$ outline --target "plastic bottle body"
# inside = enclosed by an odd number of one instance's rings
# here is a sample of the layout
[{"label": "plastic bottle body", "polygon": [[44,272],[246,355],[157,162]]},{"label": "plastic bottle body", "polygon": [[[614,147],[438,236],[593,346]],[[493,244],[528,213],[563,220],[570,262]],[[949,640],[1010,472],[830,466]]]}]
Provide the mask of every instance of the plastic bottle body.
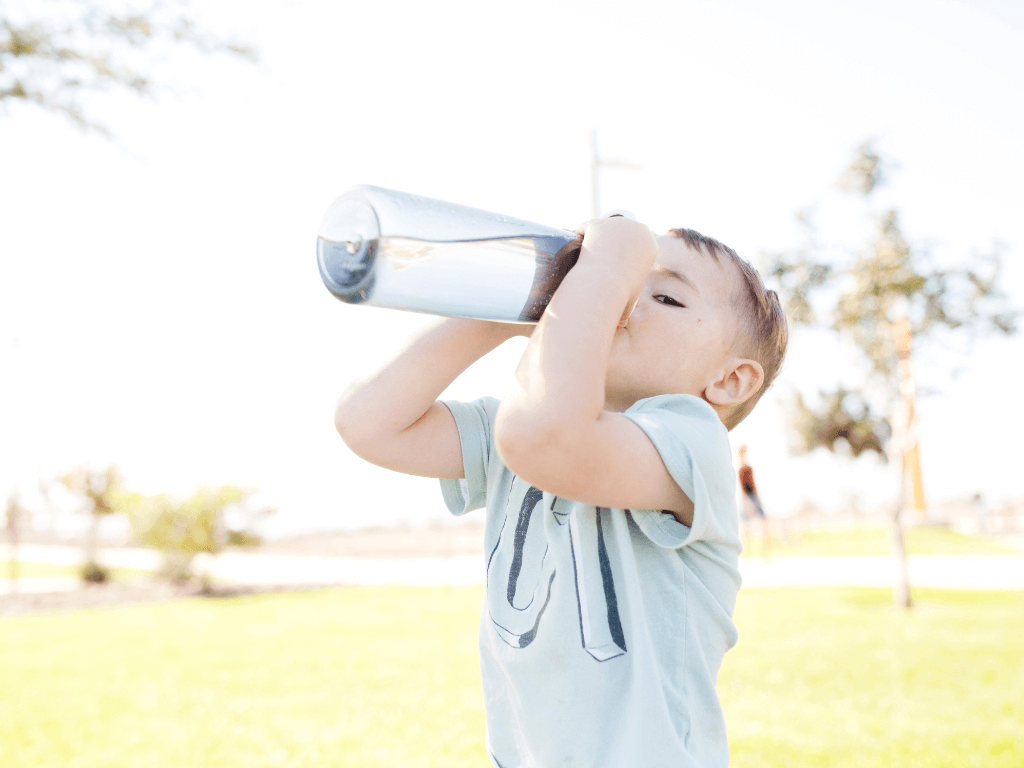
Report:
[{"label": "plastic bottle body", "polygon": [[354,187],[336,200],[326,214],[318,235],[318,262],[321,275],[329,291],[342,301],[443,315],[511,322],[537,322],[565,273],[574,265],[579,252],[579,238],[575,233],[458,205],[374,187]]}]

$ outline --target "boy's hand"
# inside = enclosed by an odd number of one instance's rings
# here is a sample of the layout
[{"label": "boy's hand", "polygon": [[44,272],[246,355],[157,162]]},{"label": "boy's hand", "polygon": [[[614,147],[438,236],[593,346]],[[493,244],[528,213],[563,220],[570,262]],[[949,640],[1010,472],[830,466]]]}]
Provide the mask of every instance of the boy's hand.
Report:
[{"label": "boy's hand", "polygon": [[628,289],[629,299],[619,322],[620,326],[624,325],[635,304],[656,258],[658,245],[654,235],[645,225],[622,216],[615,216],[588,221],[577,230],[583,237],[579,262],[608,270],[618,278],[623,280]]},{"label": "boy's hand", "polygon": [[[673,479],[652,442],[638,425],[615,410],[606,410],[606,384],[613,345],[618,344],[628,362],[632,344],[643,347],[643,324],[637,329],[640,339],[624,324],[645,285],[657,253],[657,243],[647,227],[629,219],[616,217],[587,222],[581,229],[584,239],[576,266],[566,275],[538,324],[517,370],[516,382],[500,405],[495,424],[495,441],[499,455],[509,469],[531,485],[557,496],[603,507],[670,510],[686,526],[692,522],[693,505]],[[625,392],[613,406],[623,411]]]}]

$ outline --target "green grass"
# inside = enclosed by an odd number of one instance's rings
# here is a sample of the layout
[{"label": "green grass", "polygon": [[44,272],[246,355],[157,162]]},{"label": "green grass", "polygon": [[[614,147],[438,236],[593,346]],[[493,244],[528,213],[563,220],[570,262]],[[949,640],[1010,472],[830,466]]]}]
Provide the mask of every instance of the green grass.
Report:
[{"label": "green grass", "polygon": [[[777,531],[773,531],[773,536],[767,551],[759,537],[752,537],[744,542],[744,556],[810,556],[833,555],[884,555],[889,553],[888,534],[882,527],[874,528],[856,528],[843,530],[806,532],[794,535],[790,540],[780,539]],[[960,534],[945,528],[934,526],[909,527],[905,532],[905,543],[908,554],[1001,554],[1016,553],[1013,549],[983,537]]]},{"label": "green grass", "polygon": [[[80,571],[80,567],[39,563],[31,563],[19,561],[17,565],[18,578],[45,577],[76,575]],[[11,572],[10,561],[0,561],[0,579],[9,579]]]},{"label": "green grass", "polygon": [[484,727],[475,634],[481,597],[477,589],[369,588],[231,599],[196,599],[160,604],[12,618],[0,621],[0,766],[7,768],[82,768],[96,766],[166,766],[170,768],[249,768],[268,766],[485,766],[482,742]]},{"label": "green grass", "polygon": [[909,613],[893,609],[889,589],[816,589],[743,591],[736,615],[741,643],[727,655],[719,681],[735,768],[769,768],[797,766],[888,768],[895,766],[1012,768],[1024,765],[1024,593],[916,590],[917,607]]},{"label": "green grass", "polygon": [[[43,563],[37,563],[18,561],[18,578],[24,578],[41,577],[80,576],[82,568],[80,565],[63,565]],[[111,578],[122,580],[148,573],[148,571],[140,571],[128,569],[110,569]],[[9,560],[5,561],[0,560],[0,579],[9,579],[11,573]]]},{"label": "green grass", "polygon": [[[478,768],[487,765],[476,643],[480,588],[346,588],[338,590],[229,599],[201,599],[0,620],[0,764],[6,768],[162,767],[257,768],[264,766],[436,766]],[[741,593],[736,616],[742,639],[727,656],[719,681],[735,768],[822,766],[860,768],[983,766],[1010,768],[1024,761],[1024,592],[991,593],[917,590],[918,607],[907,615],[890,607],[887,589],[754,589]]]}]

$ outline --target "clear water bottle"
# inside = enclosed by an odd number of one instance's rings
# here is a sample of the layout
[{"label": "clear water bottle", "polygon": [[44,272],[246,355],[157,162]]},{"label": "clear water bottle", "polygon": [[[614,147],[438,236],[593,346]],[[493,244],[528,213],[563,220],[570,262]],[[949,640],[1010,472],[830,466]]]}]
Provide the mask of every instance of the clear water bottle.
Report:
[{"label": "clear water bottle", "polygon": [[320,227],[317,246],[319,270],[327,289],[341,301],[450,316],[510,322],[537,323],[559,283],[579,257],[581,239],[576,233],[447,202],[371,186],[358,186],[347,191],[330,206]]}]

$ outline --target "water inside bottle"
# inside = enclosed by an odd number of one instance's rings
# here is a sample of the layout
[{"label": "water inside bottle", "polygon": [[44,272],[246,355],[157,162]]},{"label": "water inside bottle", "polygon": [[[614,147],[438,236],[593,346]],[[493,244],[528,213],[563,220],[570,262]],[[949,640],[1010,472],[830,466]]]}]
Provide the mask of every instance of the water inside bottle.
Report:
[{"label": "water inside bottle", "polygon": [[568,232],[566,237],[511,237],[469,241],[435,242],[396,237],[380,237],[377,246],[377,259],[387,259],[391,279],[388,286],[381,284],[380,289],[390,288],[391,292],[401,295],[400,302],[410,302],[432,290],[448,313],[497,319],[513,319],[523,322],[537,322],[555,289],[575,262],[579,249],[570,247],[575,242]]},{"label": "water inside bottle", "polygon": [[321,261],[336,287],[335,294],[345,301],[449,315],[536,323],[558,284],[575,262],[579,252],[579,239],[567,232],[565,236],[510,237],[479,240],[438,242],[404,237],[384,236],[365,242],[338,243],[318,238]]},{"label": "water inside bottle", "polygon": [[491,259],[495,265],[519,258],[532,267],[537,259],[552,259],[565,242],[555,238],[545,238],[513,237],[484,240],[437,242],[409,238],[384,236],[378,239],[377,252],[379,257],[387,257],[394,269],[400,270],[412,265],[446,257],[458,259],[473,258]]}]

